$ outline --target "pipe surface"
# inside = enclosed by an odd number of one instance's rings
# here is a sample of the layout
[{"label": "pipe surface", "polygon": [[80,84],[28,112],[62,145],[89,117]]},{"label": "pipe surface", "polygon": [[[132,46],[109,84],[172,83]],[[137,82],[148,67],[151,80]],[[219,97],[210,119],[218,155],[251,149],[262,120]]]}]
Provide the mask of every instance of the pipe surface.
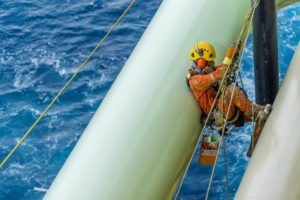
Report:
[{"label": "pipe surface", "polygon": [[272,104],[275,98],[278,91],[279,85],[278,55],[277,30],[277,25],[276,4],[275,0],[261,0],[254,14],[253,23],[253,38],[254,60],[255,86],[256,103],[263,105],[268,104]]},{"label": "pipe surface", "polygon": [[236,200],[280,200],[284,199],[293,200],[299,200],[300,198],[299,182],[300,178],[300,158],[299,154],[300,150],[299,123],[300,125],[300,108],[299,104],[300,94],[300,46],[299,44],[290,65],[284,81],[274,103],[273,110],[266,123],[249,164],[236,194]]},{"label": "pipe surface", "polygon": [[226,49],[236,38],[242,27],[246,13],[250,10],[250,1],[222,0],[165,0],[157,12],[97,111],[45,196],[44,200],[116,200],[120,199],[124,200],[143,199],[148,200],[171,199],[181,177],[186,168],[199,136],[201,126],[199,121],[201,112],[198,105],[186,84],[187,70],[192,64],[189,58],[189,52],[194,43],[200,40],[208,41],[216,47],[218,62],[224,59]]}]

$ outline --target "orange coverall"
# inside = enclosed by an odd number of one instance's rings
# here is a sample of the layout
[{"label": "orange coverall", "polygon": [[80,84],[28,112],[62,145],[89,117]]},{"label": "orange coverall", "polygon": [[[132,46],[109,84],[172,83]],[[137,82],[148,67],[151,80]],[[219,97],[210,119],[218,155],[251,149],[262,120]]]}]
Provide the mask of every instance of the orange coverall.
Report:
[{"label": "orange coverall", "polygon": [[[217,66],[213,72],[209,74],[204,75],[200,74],[192,75],[188,82],[194,96],[197,100],[202,110],[205,114],[207,116],[212,106],[217,93],[216,89],[214,89],[213,84],[221,80],[224,76],[226,71],[227,65],[222,64]],[[222,113],[225,118],[229,108],[228,120],[232,119],[234,116],[237,108],[244,113],[244,122],[252,121],[253,119],[254,112],[261,108],[261,106],[252,104],[252,103],[241,90],[237,87],[234,89],[233,85],[228,85],[226,88],[224,97],[222,94],[217,103],[218,110]],[[231,105],[229,109],[230,99],[233,91],[234,92],[233,96],[233,100]]]}]

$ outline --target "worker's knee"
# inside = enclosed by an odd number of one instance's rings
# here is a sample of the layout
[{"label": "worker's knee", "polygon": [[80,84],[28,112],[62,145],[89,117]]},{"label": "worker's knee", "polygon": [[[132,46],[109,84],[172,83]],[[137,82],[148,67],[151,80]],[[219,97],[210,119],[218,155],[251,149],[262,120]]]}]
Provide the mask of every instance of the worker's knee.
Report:
[{"label": "worker's knee", "polygon": [[235,90],[235,88],[233,84],[229,84],[229,86],[228,84],[225,91],[225,95],[228,96],[232,94]]}]

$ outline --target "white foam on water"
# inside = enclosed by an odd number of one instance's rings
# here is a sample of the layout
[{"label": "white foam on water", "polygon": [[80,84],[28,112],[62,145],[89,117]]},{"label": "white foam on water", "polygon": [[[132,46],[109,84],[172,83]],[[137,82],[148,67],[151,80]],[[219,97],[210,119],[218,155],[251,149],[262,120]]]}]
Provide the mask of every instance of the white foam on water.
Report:
[{"label": "white foam on water", "polygon": [[37,187],[34,187],[33,190],[38,192],[42,192],[46,193],[48,190],[49,189]]}]

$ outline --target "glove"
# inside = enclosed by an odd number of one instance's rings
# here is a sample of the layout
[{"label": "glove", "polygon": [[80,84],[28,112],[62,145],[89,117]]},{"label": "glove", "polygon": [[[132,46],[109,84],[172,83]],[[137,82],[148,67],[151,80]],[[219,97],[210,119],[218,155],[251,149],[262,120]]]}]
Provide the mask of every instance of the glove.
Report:
[{"label": "glove", "polygon": [[229,65],[231,63],[231,59],[232,59],[234,53],[235,53],[235,57],[238,57],[239,51],[241,44],[240,40],[239,42],[233,42],[227,50],[226,55],[226,56],[223,61],[222,63],[226,65]]},{"label": "glove", "polygon": [[189,81],[191,77],[191,75],[189,73],[186,75],[186,77]]},{"label": "glove", "polygon": [[188,80],[191,78],[191,74],[193,71],[193,69],[191,68],[188,69],[188,75],[187,73],[186,77]]},{"label": "glove", "polygon": [[226,58],[227,56],[230,60],[235,52],[236,57],[237,56],[238,56],[240,46],[241,48],[241,43],[240,41],[238,42],[233,42],[230,46],[227,51],[226,56]]}]

